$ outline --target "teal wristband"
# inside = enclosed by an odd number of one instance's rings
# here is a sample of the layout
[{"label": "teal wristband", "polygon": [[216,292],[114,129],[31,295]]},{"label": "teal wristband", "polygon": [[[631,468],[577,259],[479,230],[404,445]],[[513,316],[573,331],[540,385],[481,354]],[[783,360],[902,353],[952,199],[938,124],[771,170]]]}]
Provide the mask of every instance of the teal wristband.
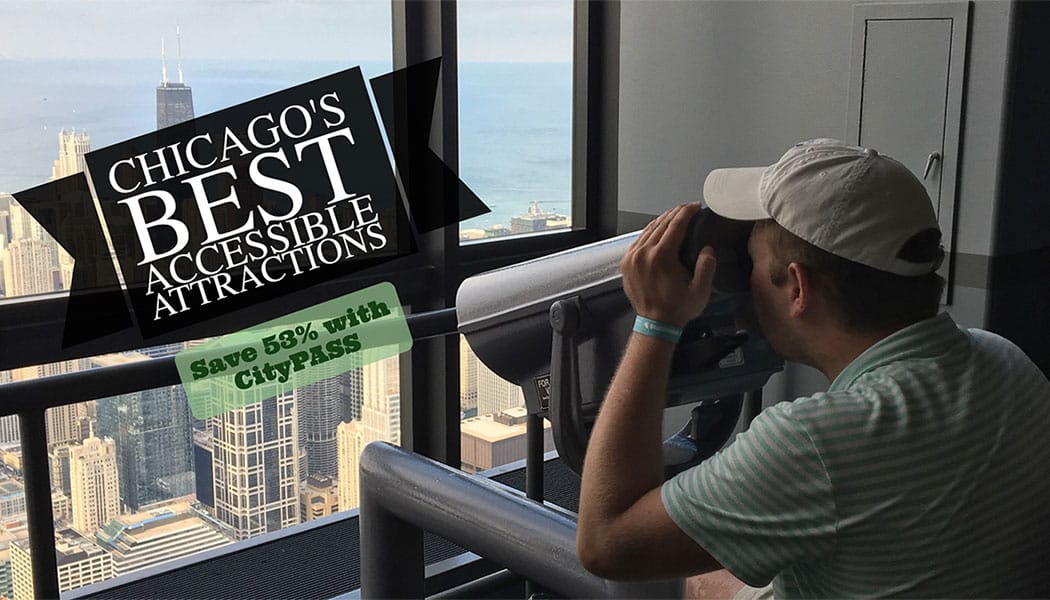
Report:
[{"label": "teal wristband", "polygon": [[683,332],[683,328],[643,317],[638,315],[635,320],[633,331],[673,343],[678,343]]}]

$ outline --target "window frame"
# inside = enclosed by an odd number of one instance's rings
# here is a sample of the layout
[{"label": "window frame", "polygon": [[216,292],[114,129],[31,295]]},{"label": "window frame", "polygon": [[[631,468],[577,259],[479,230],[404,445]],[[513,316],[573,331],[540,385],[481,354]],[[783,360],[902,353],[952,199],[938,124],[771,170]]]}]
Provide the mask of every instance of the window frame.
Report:
[{"label": "window frame", "polygon": [[[619,2],[574,1],[572,132],[572,215],[574,228],[569,232],[491,240],[473,244],[460,245],[458,224],[424,236],[422,252],[434,258],[436,286],[412,308],[421,311],[454,306],[459,283],[471,275],[610,237],[617,233],[616,124],[618,117],[618,38]],[[460,463],[459,428],[459,364],[458,335],[416,343],[410,356],[402,355],[402,446],[458,468]],[[440,56],[444,57],[433,150],[453,169],[458,171],[458,49],[456,5],[453,0],[434,2],[394,1],[394,69]]]}]

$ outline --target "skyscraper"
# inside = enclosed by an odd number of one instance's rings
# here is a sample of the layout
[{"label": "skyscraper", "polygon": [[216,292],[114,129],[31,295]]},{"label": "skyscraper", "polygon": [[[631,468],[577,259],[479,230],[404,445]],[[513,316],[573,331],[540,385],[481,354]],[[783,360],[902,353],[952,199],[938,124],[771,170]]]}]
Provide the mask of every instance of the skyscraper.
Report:
[{"label": "skyscraper", "polygon": [[[62,445],[78,443],[87,437],[84,433],[90,424],[89,405],[91,401],[49,408],[45,412],[46,440],[49,449]],[[13,369],[11,373],[13,381],[21,381],[79,371],[84,359],[78,359]]]},{"label": "skyscraper", "polygon": [[[83,402],[50,408],[45,411],[46,441],[49,449],[57,446],[78,443],[87,437],[85,431],[90,423],[90,418],[88,414],[88,402]],[[18,381],[50,376],[66,373],[74,372],[80,369],[81,360],[73,360],[21,368],[13,370],[14,380]]]},{"label": "skyscraper", "polygon": [[464,336],[460,335],[460,411],[466,416],[472,416],[471,412],[476,412],[478,391],[478,369],[479,361],[469,344]]},{"label": "skyscraper", "polygon": [[477,415],[497,414],[508,409],[524,405],[524,396],[520,387],[501,378],[479,361],[477,365]]},{"label": "skyscraper", "polygon": [[71,495],[70,466],[70,446],[66,445],[57,445],[48,450],[48,458],[51,476],[51,486],[53,490],[67,496]]},{"label": "skyscraper", "polygon": [[[192,434],[190,423],[188,402],[181,386],[166,386],[98,400],[98,431],[100,435],[113,438],[116,444],[123,503],[131,510],[139,510],[142,506],[192,493],[194,484]],[[92,359],[96,366],[113,366],[147,360],[145,356],[133,352],[100,356]]]},{"label": "skyscraper", "polygon": [[207,507],[214,508],[213,459],[213,437],[210,431],[201,431],[194,429],[193,434],[193,445],[195,480],[195,491],[197,500]]},{"label": "skyscraper", "polygon": [[90,150],[90,137],[85,131],[78,132],[74,129],[67,133],[63,128],[59,133],[59,157],[54,161],[51,179],[58,179],[81,172],[85,169],[85,156]]},{"label": "skyscraper", "polygon": [[51,503],[52,501],[52,509],[55,521],[64,521],[68,523],[71,519],[71,506],[69,496],[59,491],[52,492]]},{"label": "skyscraper", "polygon": [[1,250],[11,239],[11,206],[14,202],[14,198],[10,193],[0,192],[0,236],[4,240],[0,245]]},{"label": "skyscraper", "polygon": [[53,249],[51,244],[42,240],[32,239],[19,239],[8,244],[3,256],[5,294],[9,297],[17,297],[51,292],[56,290],[54,272],[52,266]]},{"label": "skyscraper", "polygon": [[399,356],[394,356],[362,366],[362,399],[361,420],[366,436],[366,443],[379,440],[387,441],[397,445],[400,444],[400,427]]},{"label": "skyscraper", "polygon": [[115,443],[110,439],[101,440],[96,437],[90,437],[81,444],[70,448],[70,479],[73,528],[89,538],[93,536],[98,528],[120,514],[120,496]]},{"label": "skyscraper", "polygon": [[10,236],[9,241],[28,239],[46,240],[50,238],[42,226],[12,197],[8,209],[8,217],[10,228]]},{"label": "skyscraper", "polygon": [[345,391],[342,395],[345,400],[342,421],[361,420],[362,393],[362,372],[360,368],[354,368],[348,372],[346,378],[342,380],[346,387]]},{"label": "skyscraper", "polygon": [[12,577],[11,552],[10,545],[14,540],[12,534],[5,532],[0,532],[0,595],[10,598],[14,597]]},{"label": "skyscraper", "polygon": [[[86,163],[85,156],[90,150],[90,138],[85,131],[78,132],[74,130],[67,132],[63,129],[59,134],[59,154],[53,165],[51,180],[69,176],[84,171]],[[61,290],[70,288],[73,266],[73,259],[47,234],[41,229],[38,237],[48,243],[50,247],[52,290]]]},{"label": "skyscraper", "polygon": [[[295,392],[288,392],[262,399],[246,406],[226,411],[210,419],[213,441],[212,463],[215,516],[231,527],[238,541],[299,523],[297,416]],[[236,405],[223,397],[229,394],[240,394],[230,382],[216,381],[213,385],[213,394],[226,405]]]},{"label": "skyscraper", "polygon": [[345,397],[349,386],[350,373],[342,373],[314,383],[302,386],[296,390],[299,420],[299,444],[305,448],[307,460],[305,475],[320,475],[335,476],[337,472],[337,454],[336,429],[343,418],[344,407],[349,399]]},{"label": "skyscraper", "polygon": [[355,420],[342,423],[337,427],[338,459],[338,497],[340,510],[348,510],[359,506],[359,459],[363,446],[363,438],[360,421]]},{"label": "skyscraper", "polygon": [[181,34],[177,33],[179,50],[178,71],[178,82],[168,82],[166,64],[164,54],[164,42],[162,37],[161,49],[162,57],[162,79],[160,84],[156,89],[157,113],[156,123],[158,130],[194,118],[194,112],[191,88],[184,84],[181,62]]},{"label": "skyscraper", "polygon": [[328,476],[311,475],[306,480],[306,484],[300,494],[300,519],[305,522],[333,514],[340,509],[337,486],[333,484],[333,479]]},{"label": "skyscraper", "polygon": [[[89,538],[81,535],[70,529],[60,529],[55,532],[55,546],[59,591],[64,592],[113,577],[113,558]],[[28,540],[11,541],[11,563],[13,596],[14,600],[31,600],[38,597],[34,592],[31,565],[31,555]]]},{"label": "skyscraper", "polygon": [[[0,444],[16,442],[20,442],[20,425],[18,415],[7,415],[0,418]],[[11,380],[0,377],[0,384],[5,383]]]},{"label": "skyscraper", "polygon": [[400,445],[399,356],[395,356],[361,367],[363,396],[360,421],[356,420],[338,425],[337,433],[339,460],[338,469],[340,510],[346,510],[358,506],[359,500],[358,471],[360,454],[365,445],[374,441],[385,441]]}]

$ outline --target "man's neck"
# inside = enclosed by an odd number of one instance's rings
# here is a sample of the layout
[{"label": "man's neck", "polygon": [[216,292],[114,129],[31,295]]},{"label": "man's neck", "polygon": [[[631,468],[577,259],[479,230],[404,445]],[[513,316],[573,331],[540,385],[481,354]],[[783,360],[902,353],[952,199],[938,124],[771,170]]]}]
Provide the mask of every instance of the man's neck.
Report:
[{"label": "man's neck", "polygon": [[813,365],[825,374],[829,382],[833,382],[848,365],[870,347],[897,331],[897,329],[880,332],[866,332],[860,333],[847,331],[839,328],[831,328],[818,337],[817,343],[811,346],[814,352]]}]

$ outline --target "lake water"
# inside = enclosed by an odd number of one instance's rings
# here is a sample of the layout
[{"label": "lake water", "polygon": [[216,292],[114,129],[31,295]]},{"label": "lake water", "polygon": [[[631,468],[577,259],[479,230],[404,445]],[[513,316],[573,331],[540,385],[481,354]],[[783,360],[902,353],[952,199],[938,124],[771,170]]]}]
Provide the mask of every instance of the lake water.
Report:
[{"label": "lake water", "polygon": [[[460,175],[493,212],[464,223],[464,227],[482,227],[509,223],[512,216],[525,213],[530,203],[537,200],[544,209],[566,213],[570,208],[571,70],[570,63],[464,63],[459,66],[460,100]],[[51,167],[58,153],[58,134],[61,128],[83,130],[90,135],[93,150],[154,130],[155,126],[155,90],[160,78],[158,60],[86,60],[82,61],[0,60],[0,191],[12,193],[43,183],[51,176]],[[192,87],[195,112],[198,116],[329,74],[359,65],[332,61],[215,61],[184,63],[185,82]],[[360,63],[366,78],[389,72],[389,64]]]}]

